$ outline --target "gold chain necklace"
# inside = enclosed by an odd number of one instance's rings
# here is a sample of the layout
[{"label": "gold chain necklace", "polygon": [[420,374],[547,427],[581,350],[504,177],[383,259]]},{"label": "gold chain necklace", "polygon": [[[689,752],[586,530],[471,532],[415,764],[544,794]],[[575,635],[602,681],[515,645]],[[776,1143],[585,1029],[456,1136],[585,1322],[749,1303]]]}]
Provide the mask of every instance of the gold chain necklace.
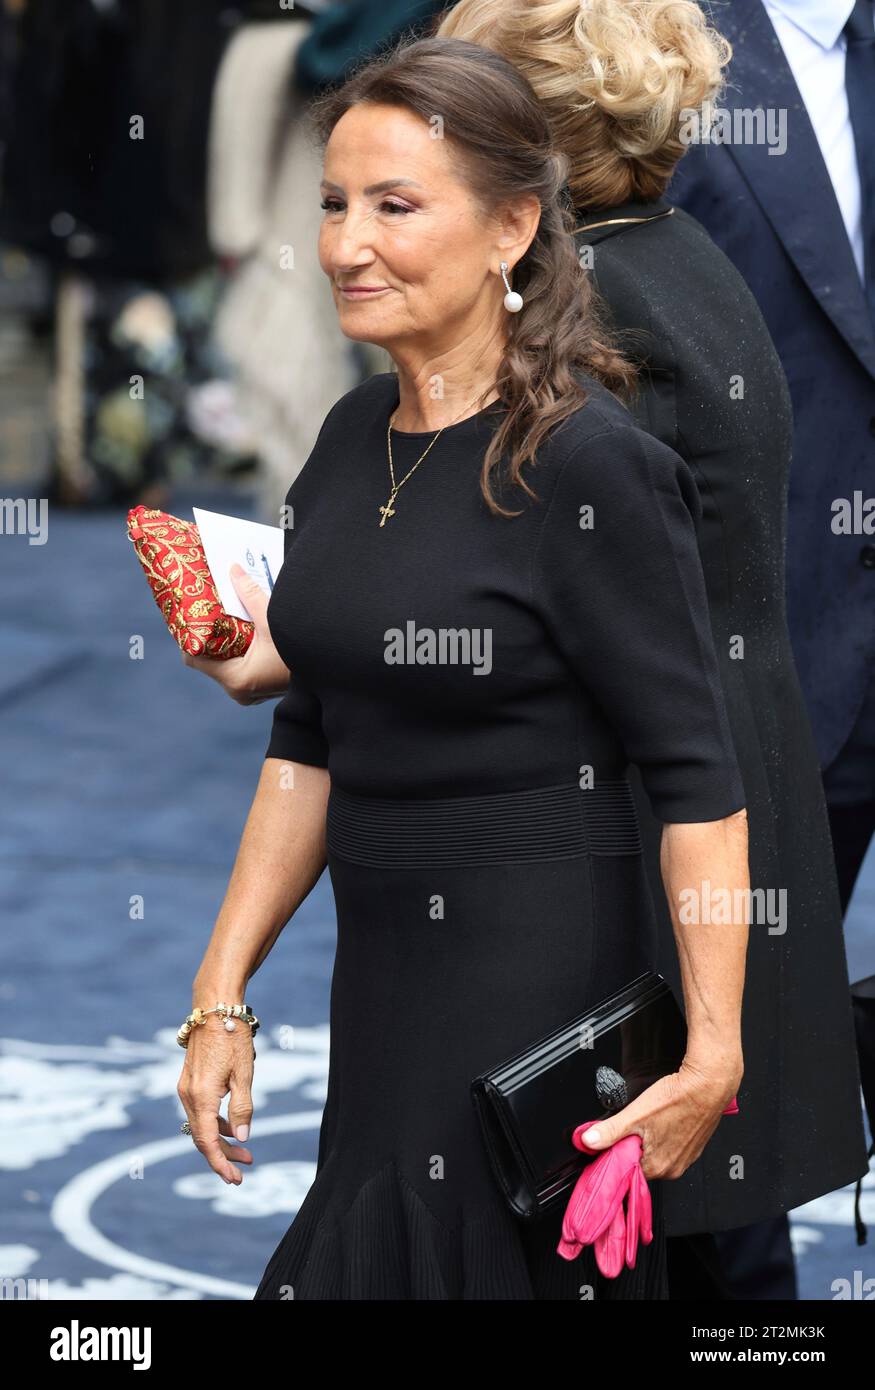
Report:
[{"label": "gold chain necklace", "polygon": [[380,528],[384,526],[387,519],[396,514],[393,504],[400,489],[424,459],[437,440],[444,429],[460,420],[465,413],[481,397],[478,397],[462,410],[457,417],[439,430],[424,452],[403,478],[396,483],[394,471],[391,442],[392,421],[397,413],[397,409],[390,418],[387,430],[387,439],[389,468],[392,487],[386,505],[378,507],[381,514]]}]

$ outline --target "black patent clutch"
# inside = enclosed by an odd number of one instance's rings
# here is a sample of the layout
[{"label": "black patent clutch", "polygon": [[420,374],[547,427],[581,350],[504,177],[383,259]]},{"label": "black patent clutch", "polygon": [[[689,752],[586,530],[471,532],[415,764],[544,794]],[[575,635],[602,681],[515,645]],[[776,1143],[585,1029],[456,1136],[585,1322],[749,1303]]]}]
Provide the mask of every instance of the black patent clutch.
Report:
[{"label": "black patent clutch", "polygon": [[577,1124],[620,1110],[661,1077],[679,1069],[686,1049],[686,1023],[667,982],[660,974],[646,972],[587,1011],[471,1082],[471,1094],[494,1175],[513,1212],[532,1219],[555,1207],[570,1191],[582,1169],[599,1155],[585,1155],[574,1147],[570,1139]]}]

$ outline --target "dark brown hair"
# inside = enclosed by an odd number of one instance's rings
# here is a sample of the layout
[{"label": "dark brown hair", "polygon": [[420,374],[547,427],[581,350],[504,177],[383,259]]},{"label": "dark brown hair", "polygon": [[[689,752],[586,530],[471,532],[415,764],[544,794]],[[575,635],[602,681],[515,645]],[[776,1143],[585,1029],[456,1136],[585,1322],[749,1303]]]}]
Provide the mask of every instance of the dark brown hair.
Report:
[{"label": "dark brown hair", "polygon": [[513,270],[513,286],[526,300],[521,313],[508,316],[506,343],[495,386],[506,410],[490,441],[481,473],[481,491],[492,512],[506,516],[519,515],[498,503],[491,485],[503,455],[508,457],[507,479],[537,497],[520,472],[526,461],[536,462],[536,450],[550,431],[586,402],[587,394],[578,374],[588,374],[616,393],[626,392],[634,380],[634,369],[614,345],[599,318],[597,302],[573,241],[574,216],[562,196],[568,160],[554,149],[547,117],[525,78],[505,58],[481,46],[450,38],[432,38],[403,42],[357,69],[342,86],[324,93],[311,107],[312,128],[324,150],[335,124],[351,107],[366,102],[404,107],[428,122],[441,115],[445,137],[459,156],[460,174],[485,213],[515,198],[535,193],[542,205],[539,225],[531,244]]}]

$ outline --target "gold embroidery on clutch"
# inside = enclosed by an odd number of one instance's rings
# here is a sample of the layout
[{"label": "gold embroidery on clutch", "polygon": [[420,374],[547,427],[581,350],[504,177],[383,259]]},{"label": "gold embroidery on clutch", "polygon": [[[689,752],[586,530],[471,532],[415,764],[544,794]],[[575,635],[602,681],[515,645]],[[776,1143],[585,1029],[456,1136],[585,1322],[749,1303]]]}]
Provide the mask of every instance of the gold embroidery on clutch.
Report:
[{"label": "gold embroidery on clutch", "polygon": [[[223,658],[241,655],[248,649],[254,625],[223,612],[208,569],[196,525],[167,515],[159,510],[140,507],[131,509],[128,515],[128,532],[165,622],[181,649],[192,654],[206,653],[212,657]],[[186,613],[183,606],[186,597],[195,599]],[[211,612],[216,614],[211,622],[197,622],[192,619],[208,619]],[[166,551],[164,555],[158,541],[163,541]]]}]

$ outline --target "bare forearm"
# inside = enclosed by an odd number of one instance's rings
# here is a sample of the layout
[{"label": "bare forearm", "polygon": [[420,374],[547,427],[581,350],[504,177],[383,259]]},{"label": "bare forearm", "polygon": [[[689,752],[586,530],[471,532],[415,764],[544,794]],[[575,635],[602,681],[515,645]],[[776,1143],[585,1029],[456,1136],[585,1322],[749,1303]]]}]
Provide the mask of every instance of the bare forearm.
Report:
[{"label": "bare forearm", "polygon": [[[748,939],[749,869],[746,813],[740,812],[717,822],[665,825],[662,838],[662,874],[671,914],[680,965],[688,1032],[687,1058],[706,1067],[723,1066],[733,1069],[742,1065],[741,1012]],[[704,910],[706,897],[711,907],[719,902],[730,909],[728,914]]]},{"label": "bare forearm", "polygon": [[193,984],[193,1004],[210,1005],[220,999],[243,1000],[247,982],[266,958],[283,928],[317,881],[326,863],[325,820],[330,778],[324,769],[266,757],[241,840],[228,888],[207,948]]}]

